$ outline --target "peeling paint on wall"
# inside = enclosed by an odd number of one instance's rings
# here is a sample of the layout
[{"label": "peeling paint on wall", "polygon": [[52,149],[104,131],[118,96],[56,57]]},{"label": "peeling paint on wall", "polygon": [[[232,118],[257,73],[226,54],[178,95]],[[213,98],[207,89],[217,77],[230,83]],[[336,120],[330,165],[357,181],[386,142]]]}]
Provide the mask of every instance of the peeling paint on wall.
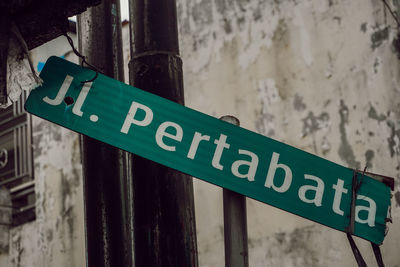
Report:
[{"label": "peeling paint on wall", "polygon": [[[0,187],[0,255],[3,254],[8,253],[9,247],[9,229],[12,222],[11,198],[10,193],[5,187]],[[0,260],[0,267],[1,265],[1,258]]]},{"label": "peeling paint on wall", "polygon": [[19,266],[82,266],[85,261],[84,256],[83,209],[81,179],[82,179],[81,170],[79,140],[77,134],[38,118],[33,117],[33,138],[36,203],[36,220],[18,227],[11,230],[9,258],[10,267]]},{"label": "peeling paint on wall", "polygon": [[381,46],[384,41],[388,40],[389,36],[389,27],[385,27],[381,28],[382,27],[379,27],[375,28],[373,33],[371,35],[371,47],[373,50]]},{"label": "peeling paint on wall", "polygon": [[340,122],[339,127],[341,143],[339,148],[338,153],[341,159],[348,164],[348,167],[359,169],[361,168],[360,162],[356,161],[355,156],[355,155],[351,146],[349,143],[347,138],[346,127],[349,123],[349,108],[345,105],[344,100],[341,99],[340,102],[339,114],[340,116]]},{"label": "peeling paint on wall", "polygon": [[400,192],[399,191],[395,193],[395,198],[397,207],[398,206],[400,206]]},{"label": "peeling paint on wall", "polygon": [[[210,0],[202,0],[198,1],[178,1],[177,5],[180,22],[180,32],[183,37],[181,40],[184,46],[191,48],[196,52],[192,58],[187,58],[188,63],[191,67],[191,71],[197,72],[205,68],[209,63],[213,59],[219,60],[219,53],[224,46],[236,37],[242,48],[237,55],[238,64],[244,69],[255,61],[259,52],[264,47],[271,47],[273,38],[280,34],[276,32],[284,30],[284,22],[281,18],[292,18],[294,9],[297,4],[293,1],[287,1],[281,3],[274,1],[251,1],[229,0],[220,1]],[[304,45],[304,49],[306,49],[307,33],[305,33]],[[190,35],[191,39],[186,39],[184,35]],[[306,60],[310,63],[309,55],[306,55]],[[301,15],[299,14],[297,19],[301,20]],[[282,13],[285,11],[291,11],[287,13]]]},{"label": "peeling paint on wall", "polygon": [[[180,38],[184,70],[186,98],[186,104],[208,114],[236,114],[244,127],[352,168],[360,168],[366,165],[370,171],[400,178],[400,104],[400,75],[398,30],[381,2],[344,0],[267,1],[263,0],[246,1],[232,0],[178,0]],[[249,209],[249,233],[251,237],[250,256],[251,266],[353,266],[355,262],[344,236],[334,231],[276,212],[258,207]],[[396,266],[400,261],[393,248],[400,245],[398,235],[400,223],[394,223],[382,248],[386,256],[387,266]],[[211,253],[219,246],[207,243],[207,250],[199,242],[200,262],[219,267],[223,262]],[[192,9],[205,7],[211,15],[202,19],[191,20]],[[198,206],[204,214],[216,205]],[[399,218],[400,211],[397,206],[391,210],[394,218]],[[367,253],[367,263],[375,264],[374,259]],[[207,239],[203,230],[199,235],[200,240]],[[204,187],[195,183],[195,187]]]},{"label": "peeling paint on wall", "polygon": [[373,167],[372,162],[372,161],[374,157],[375,153],[374,151],[369,149],[365,153],[365,159],[366,165],[368,168],[372,168]]},{"label": "peeling paint on wall", "polygon": [[389,151],[390,151],[390,156],[393,157],[400,154],[400,129],[396,129],[396,127],[394,123],[392,121],[388,120],[387,122],[387,126],[390,128],[391,134],[390,132],[390,137],[387,139]]},{"label": "peeling paint on wall", "polygon": [[326,112],[322,112],[319,116],[315,116],[313,112],[309,111],[308,115],[303,120],[302,118],[303,124],[303,136],[306,136],[315,132],[321,129],[328,127],[330,118],[328,113]]},{"label": "peeling paint on wall", "polygon": [[296,93],[293,101],[293,103],[294,109],[298,111],[302,111],[306,109],[306,106],[304,102],[303,101],[303,97],[297,94]]},{"label": "peeling paint on wall", "polygon": [[369,118],[377,120],[379,122],[386,120],[386,116],[384,114],[380,114],[378,115],[376,110],[375,109],[372,105],[371,103],[371,106],[368,112],[368,114]]},{"label": "peeling paint on wall", "polygon": [[[277,1],[255,0],[178,0],[180,43],[184,65],[185,101],[188,106],[217,117],[228,114],[237,116],[244,127],[353,168],[360,168],[366,164],[371,171],[400,179],[400,66],[399,32],[381,2],[360,0],[293,0]],[[34,125],[34,144],[37,199],[37,221],[13,230],[10,252],[11,266],[84,266],[83,221],[79,144],[77,135],[35,118]],[[250,266],[355,266],[354,259],[349,249],[345,235],[339,232],[248,200],[248,210]],[[223,266],[222,204],[221,189],[195,181],[196,213],[198,228],[198,247],[201,266]],[[393,222],[382,248],[386,266],[397,266],[400,261],[397,251],[400,244],[400,188],[397,184],[392,207]],[[358,241],[369,266],[375,264],[368,242]],[[124,51],[128,50],[125,38]]]}]

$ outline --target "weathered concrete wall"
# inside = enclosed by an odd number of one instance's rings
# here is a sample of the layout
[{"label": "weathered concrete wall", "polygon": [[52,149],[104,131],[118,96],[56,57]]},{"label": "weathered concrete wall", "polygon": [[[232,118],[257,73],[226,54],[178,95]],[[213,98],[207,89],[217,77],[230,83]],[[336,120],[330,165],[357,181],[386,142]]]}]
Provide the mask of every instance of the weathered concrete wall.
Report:
[{"label": "weathered concrete wall", "polygon": [[[369,171],[400,178],[400,92],[398,51],[394,45],[397,41],[397,26],[381,1],[349,0],[286,0],[282,1],[258,0],[180,0],[178,5],[181,46],[184,68],[186,105],[216,117],[229,114],[239,117],[242,126],[346,166],[356,168],[368,167]],[[345,234],[313,223],[260,203],[248,200],[248,215],[250,266],[356,266]],[[201,182],[196,182],[196,212],[200,261],[200,266],[223,266],[222,190]],[[400,243],[400,229],[399,188],[397,185],[392,212],[394,222],[382,247],[386,266],[400,266],[400,258],[396,250]],[[358,239],[364,256],[372,266],[376,264],[369,243]]]},{"label": "weathered concrete wall", "polygon": [[[396,25],[380,0],[281,0],[178,0],[178,6],[181,48],[184,67],[186,102],[188,106],[216,117],[231,114],[239,118],[242,126],[346,166],[361,168],[367,165],[370,171],[396,177],[397,182],[400,176],[400,105],[399,54],[395,45],[399,44]],[[39,119],[34,118],[35,169],[37,198],[37,220],[11,230],[9,266],[84,266],[84,240],[82,186],[78,135]],[[248,204],[249,258],[251,266],[352,266],[356,265],[344,234],[249,199]],[[222,203],[222,192],[220,188],[196,180],[195,184],[196,212],[200,266],[224,266]],[[394,222],[382,247],[384,260],[387,266],[400,266],[400,257],[397,251],[400,244],[400,194],[398,185],[394,193],[392,213]],[[62,55],[70,50],[65,38],[61,37],[43,48],[47,56],[37,52],[34,59],[43,61],[49,55]],[[356,239],[369,265],[376,266],[372,251],[368,242]],[[124,27],[124,60],[129,61],[128,30]]]},{"label": "weathered concrete wall", "polygon": [[35,169],[36,213],[37,217],[35,221],[11,229],[10,236],[10,253],[9,258],[10,266],[83,266],[85,262],[83,216],[82,181],[81,175],[79,141],[77,134],[35,117],[33,121]]},{"label": "weathered concrete wall", "polygon": [[4,187],[0,187],[0,266],[6,266],[8,263],[9,240],[9,231],[12,218],[11,201],[11,197],[9,191]]},{"label": "weathered concrete wall", "polygon": [[[32,120],[35,186],[36,198],[36,220],[10,229],[9,250],[7,258],[8,264],[3,266],[17,267],[56,266],[85,266],[83,214],[83,199],[81,165],[79,139],[77,134],[49,122],[33,116]],[[49,55],[63,56],[72,61],[78,60],[69,51],[71,50],[65,37],[60,37],[32,51],[32,57],[36,68],[38,61],[45,62]],[[2,258],[6,258],[4,252]]]}]

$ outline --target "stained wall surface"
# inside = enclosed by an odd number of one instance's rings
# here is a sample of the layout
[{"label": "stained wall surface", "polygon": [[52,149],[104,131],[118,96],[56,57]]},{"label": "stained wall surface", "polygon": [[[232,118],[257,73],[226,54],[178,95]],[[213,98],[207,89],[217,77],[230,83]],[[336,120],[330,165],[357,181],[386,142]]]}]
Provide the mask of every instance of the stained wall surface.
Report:
[{"label": "stained wall surface", "polygon": [[[361,169],[367,166],[369,171],[395,177],[397,183],[400,173],[400,101],[398,27],[382,1],[326,0],[281,1],[263,0],[180,0],[178,5],[180,37],[184,70],[186,105],[216,117],[229,114],[237,117],[243,127],[296,147],[348,167]],[[247,200],[250,266],[356,266],[345,234],[305,220],[252,200]],[[195,185],[196,199],[196,215],[199,246],[200,266],[223,266],[223,242],[222,193],[219,188],[197,181]],[[386,266],[400,266],[400,258],[396,251],[400,244],[399,232],[400,198],[399,186],[395,186],[392,213],[394,223],[389,225],[390,229],[382,248]],[[363,240],[356,240],[370,266],[376,265],[369,243]],[[393,9],[398,3],[389,1]]]},{"label": "stained wall surface", "polygon": [[[399,51],[398,27],[381,0],[178,0],[178,8],[181,54],[184,64],[185,101],[187,106],[216,117],[229,114],[237,117],[243,127],[352,168],[363,168],[367,165],[369,171],[395,177],[397,183],[400,176],[400,110]],[[79,141],[77,134],[37,118],[33,118],[33,132],[37,220],[10,230],[8,253],[0,251],[0,266],[85,266],[82,182]],[[247,200],[250,266],[356,266],[345,234],[311,222],[252,200]],[[195,199],[198,246],[200,266],[224,266],[222,192],[220,188],[195,180]],[[382,246],[383,258],[387,266],[400,266],[398,250],[400,243],[400,187],[396,185],[392,201],[393,223]],[[65,56],[73,61],[68,44],[63,36],[32,52],[36,63],[49,55]],[[360,239],[355,239],[370,266],[376,265],[369,243]],[[129,58],[128,26],[123,28],[126,69]],[[397,8],[397,1],[388,1],[393,8]]]},{"label": "stained wall surface", "polygon": [[[84,232],[83,221],[83,202],[82,179],[80,151],[78,134],[34,116],[32,116],[32,138],[34,165],[35,193],[36,197],[36,220],[8,229],[8,252],[0,253],[0,267],[34,267],[41,266],[45,267],[60,266],[85,266]],[[73,56],[65,37],[60,37],[30,52],[35,66],[39,71],[42,65],[50,55],[60,56],[77,63],[77,58]],[[70,35],[75,39],[74,33]]]}]

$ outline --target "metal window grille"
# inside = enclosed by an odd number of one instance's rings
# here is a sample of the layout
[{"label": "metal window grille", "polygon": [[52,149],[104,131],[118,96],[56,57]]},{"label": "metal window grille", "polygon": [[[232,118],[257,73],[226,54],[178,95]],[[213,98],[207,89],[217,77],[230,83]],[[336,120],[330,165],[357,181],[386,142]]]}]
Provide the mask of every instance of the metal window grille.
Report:
[{"label": "metal window grille", "polygon": [[12,209],[12,224],[15,226],[35,219],[35,195],[33,174],[32,167],[32,149],[31,142],[32,138],[31,129],[31,116],[25,112],[23,106],[27,97],[27,92],[24,91],[21,95],[20,100],[15,103],[6,109],[0,111],[0,186],[9,189],[11,195]]}]

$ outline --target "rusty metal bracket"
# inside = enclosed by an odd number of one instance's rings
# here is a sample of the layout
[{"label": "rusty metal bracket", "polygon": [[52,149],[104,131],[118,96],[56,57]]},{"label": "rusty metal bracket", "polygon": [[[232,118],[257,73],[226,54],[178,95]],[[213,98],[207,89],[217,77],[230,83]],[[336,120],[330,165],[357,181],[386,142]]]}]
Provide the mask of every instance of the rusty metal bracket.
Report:
[{"label": "rusty metal bracket", "polygon": [[378,174],[369,172],[365,171],[367,170],[362,171],[355,169],[351,169],[355,172],[367,175],[376,180],[383,183],[389,187],[390,187],[392,191],[394,191],[394,187],[395,179],[391,177]]},{"label": "rusty metal bracket", "polygon": [[[362,180],[365,174],[376,180],[383,183],[389,187],[390,187],[393,192],[394,188],[394,178],[373,173],[366,172],[366,166],[363,171],[358,170],[353,168],[352,192],[351,211],[349,223],[348,227],[346,228],[348,241],[349,241],[353,254],[357,263],[359,267],[367,267],[366,263],[361,254],[357,246],[352,237],[353,232],[354,234],[355,212],[355,202],[358,190],[362,183]],[[371,245],[377,262],[379,267],[384,267],[384,265],[381,253],[379,246],[371,242]],[[358,173],[363,174],[359,182],[357,178]]]},{"label": "rusty metal bracket", "polygon": [[393,192],[394,190],[394,186],[395,182],[394,178],[386,176],[385,176],[378,174],[367,172],[364,173],[374,179],[383,183],[389,187],[390,187]]},{"label": "rusty metal bracket", "polygon": [[357,263],[359,267],[367,267],[367,265],[361,254],[361,253],[353,239],[351,234],[348,233],[346,234],[350,245],[354,256]]}]

